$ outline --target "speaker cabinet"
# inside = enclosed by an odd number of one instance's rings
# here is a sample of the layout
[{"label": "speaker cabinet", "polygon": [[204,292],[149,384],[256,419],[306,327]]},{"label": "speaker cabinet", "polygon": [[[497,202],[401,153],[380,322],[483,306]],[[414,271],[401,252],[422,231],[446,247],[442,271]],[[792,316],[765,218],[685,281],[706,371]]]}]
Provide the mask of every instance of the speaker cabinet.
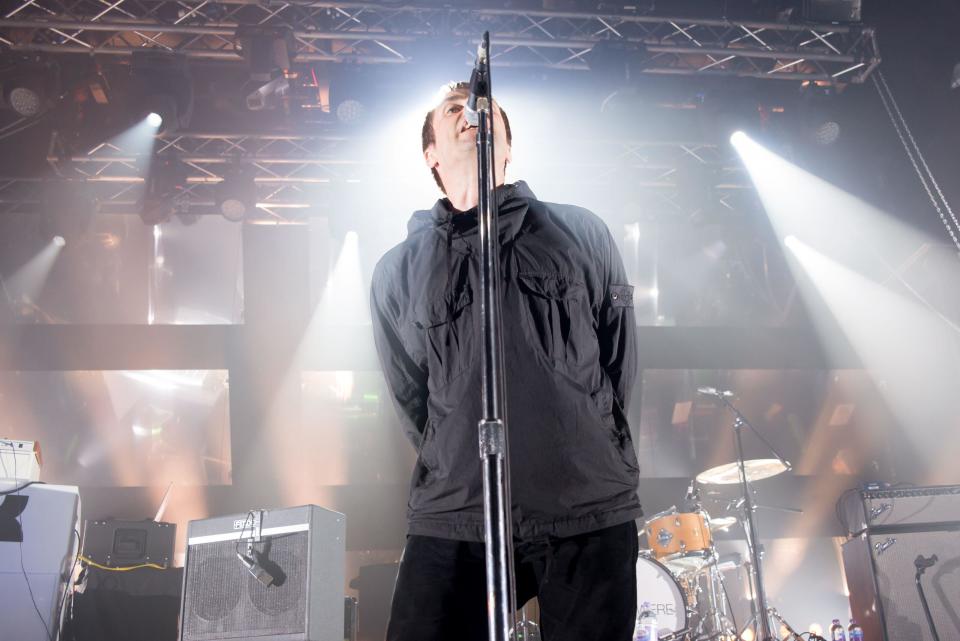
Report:
[{"label": "speaker cabinet", "polygon": [[[262,511],[189,522],[187,548],[181,609],[180,641],[208,641],[234,639],[265,641],[342,641],[344,632],[345,516],[316,506],[308,506]],[[238,551],[255,559],[259,567],[249,570],[237,555]],[[262,567],[274,582],[269,586],[253,575]],[[252,544],[252,554],[248,554],[248,542]]]},{"label": "speaker cabinet", "polygon": [[76,486],[36,484],[28,486],[17,493],[0,496],[0,639],[15,641],[45,641],[60,628],[60,605],[67,589],[78,548],[74,529],[79,526],[79,494]]},{"label": "speaker cabinet", "polygon": [[960,531],[944,523],[942,529],[904,530],[875,533],[866,532],[843,544],[843,557],[852,613],[863,628],[865,638],[880,641],[932,641],[933,637],[923,611],[915,580],[916,570],[913,562],[919,554],[926,557],[936,554],[939,561],[920,578],[940,640],[960,639]]},{"label": "speaker cabinet", "polygon": [[104,520],[85,521],[83,542],[84,556],[98,563],[112,567],[125,567],[149,563],[168,567],[173,556],[176,528],[175,524],[148,520],[136,521]]}]

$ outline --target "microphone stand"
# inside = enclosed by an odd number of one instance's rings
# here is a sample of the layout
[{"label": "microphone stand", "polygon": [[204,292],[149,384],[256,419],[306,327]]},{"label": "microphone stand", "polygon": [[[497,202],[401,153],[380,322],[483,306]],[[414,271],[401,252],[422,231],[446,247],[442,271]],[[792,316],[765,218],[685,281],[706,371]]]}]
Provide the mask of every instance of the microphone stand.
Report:
[{"label": "microphone stand", "polygon": [[773,634],[770,620],[771,616],[779,616],[769,607],[763,581],[758,528],[754,517],[755,505],[751,496],[746,473],[742,437],[742,428],[746,425],[758,438],[789,471],[793,466],[767,441],[735,406],[726,398],[733,393],[719,390],[701,392],[718,398],[734,417],[733,425],[743,500],[742,506],[745,513],[745,530],[751,563],[750,571],[755,585],[756,603],[752,603],[755,618],[760,628],[758,637],[759,641],[775,641],[779,637]]},{"label": "microphone stand", "polygon": [[920,600],[933,641],[941,641],[931,614],[921,579],[927,568],[931,567],[939,560],[936,554],[928,558],[918,555],[914,562],[916,570],[915,581]]},{"label": "microphone stand", "polygon": [[498,218],[495,188],[493,124],[489,56],[489,32],[485,32],[478,50],[477,62],[471,80],[471,96],[468,102],[468,118],[475,110],[477,119],[478,207],[480,246],[480,270],[482,342],[482,416],[478,424],[480,457],[482,461],[483,484],[488,635],[489,641],[507,641],[515,624],[516,603],[513,558],[509,465],[504,384]]}]

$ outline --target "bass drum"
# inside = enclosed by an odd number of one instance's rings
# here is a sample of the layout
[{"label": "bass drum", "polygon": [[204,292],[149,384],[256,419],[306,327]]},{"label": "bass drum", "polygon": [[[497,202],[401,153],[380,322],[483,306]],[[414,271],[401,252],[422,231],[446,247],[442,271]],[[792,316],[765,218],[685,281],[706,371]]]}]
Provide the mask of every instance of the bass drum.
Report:
[{"label": "bass drum", "polygon": [[688,630],[688,613],[686,597],[681,585],[669,570],[658,561],[641,555],[637,563],[637,596],[638,610],[645,602],[650,605],[657,618],[659,639],[675,639]]}]

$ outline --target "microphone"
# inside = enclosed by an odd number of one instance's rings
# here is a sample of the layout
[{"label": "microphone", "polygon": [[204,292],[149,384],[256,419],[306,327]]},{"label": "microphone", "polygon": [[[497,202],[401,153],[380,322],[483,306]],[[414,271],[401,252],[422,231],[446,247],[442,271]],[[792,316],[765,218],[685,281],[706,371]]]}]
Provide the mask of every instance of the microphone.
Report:
[{"label": "microphone", "polygon": [[696,479],[691,479],[686,492],[685,499],[688,503],[697,500],[699,497],[699,493],[696,489],[695,485],[696,483]]},{"label": "microphone", "polygon": [[936,554],[935,554],[928,558],[918,555],[915,560],[914,564],[918,571],[931,567],[936,564],[939,559]]},{"label": "microphone", "polygon": [[266,587],[269,587],[277,582],[277,577],[262,565],[262,560],[259,553],[253,550],[249,550],[247,555],[240,552],[235,553],[238,558],[250,574]]},{"label": "microphone", "polygon": [[720,390],[716,388],[712,387],[697,387],[697,393],[703,395],[707,396],[711,396],[720,398],[725,397],[730,397],[734,396],[733,392],[726,390]]},{"label": "microphone", "polygon": [[487,46],[490,32],[485,32],[477,50],[477,56],[470,80],[470,92],[466,104],[465,111],[466,119],[469,125],[474,127],[479,126],[478,99],[485,99],[487,94],[488,70],[488,51]]}]

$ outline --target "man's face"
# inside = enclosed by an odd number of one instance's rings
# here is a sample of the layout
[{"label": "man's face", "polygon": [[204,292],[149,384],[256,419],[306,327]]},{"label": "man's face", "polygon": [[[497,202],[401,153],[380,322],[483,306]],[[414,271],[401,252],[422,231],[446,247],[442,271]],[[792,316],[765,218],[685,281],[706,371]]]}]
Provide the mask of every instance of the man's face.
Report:
[{"label": "man's face", "polygon": [[[455,91],[447,94],[435,109],[432,118],[435,142],[430,144],[423,153],[428,167],[437,169],[442,179],[466,168],[474,169],[476,160],[476,144],[477,128],[468,126],[464,107],[468,96],[465,91]],[[511,160],[511,151],[506,138],[506,130],[499,106],[495,101],[493,110],[494,118],[494,145],[496,158],[494,162],[499,185],[502,180],[505,164]]]}]

